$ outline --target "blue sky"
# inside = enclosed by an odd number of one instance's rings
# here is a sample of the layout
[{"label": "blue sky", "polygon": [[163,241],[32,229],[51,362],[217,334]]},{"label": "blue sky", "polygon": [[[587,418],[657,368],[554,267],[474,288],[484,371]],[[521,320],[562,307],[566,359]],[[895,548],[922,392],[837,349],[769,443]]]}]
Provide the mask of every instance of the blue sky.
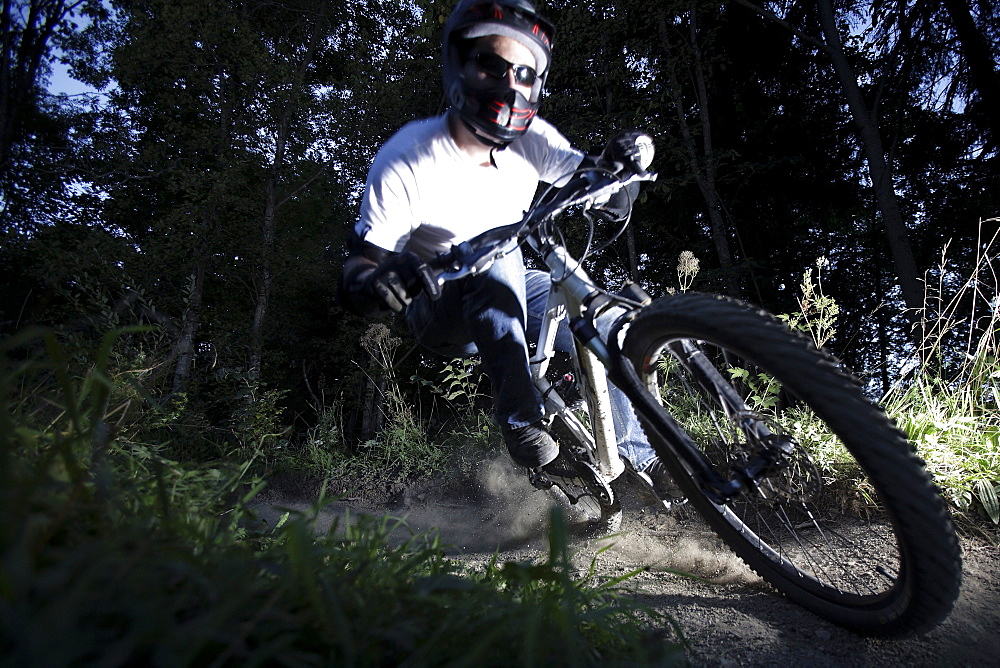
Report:
[{"label": "blue sky", "polygon": [[73,95],[83,93],[92,93],[97,92],[93,88],[70,77],[68,73],[68,68],[63,64],[57,60],[51,63],[52,67],[52,74],[48,86],[49,92],[55,94],[62,94]]}]

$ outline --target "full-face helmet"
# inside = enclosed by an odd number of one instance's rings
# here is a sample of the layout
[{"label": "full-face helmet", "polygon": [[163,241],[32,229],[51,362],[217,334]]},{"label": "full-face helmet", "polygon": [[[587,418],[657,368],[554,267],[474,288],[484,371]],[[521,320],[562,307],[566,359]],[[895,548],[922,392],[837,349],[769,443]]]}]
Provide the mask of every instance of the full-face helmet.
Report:
[{"label": "full-face helmet", "polygon": [[[537,112],[550,65],[554,25],[536,13],[534,6],[526,0],[502,0],[498,2],[487,2],[483,0],[460,0],[445,26],[443,38],[443,75],[446,94],[451,105],[461,119],[481,142],[501,148],[505,147],[526,131]],[[512,38],[530,50],[535,58],[535,74],[529,97],[525,98],[521,92],[500,87],[483,91],[467,82],[464,72],[475,39],[492,35]]]}]

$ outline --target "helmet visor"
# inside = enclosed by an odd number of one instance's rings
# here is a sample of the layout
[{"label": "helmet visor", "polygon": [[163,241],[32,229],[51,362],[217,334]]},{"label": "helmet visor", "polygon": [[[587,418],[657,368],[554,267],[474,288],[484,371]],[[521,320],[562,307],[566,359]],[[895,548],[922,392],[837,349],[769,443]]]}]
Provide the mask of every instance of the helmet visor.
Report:
[{"label": "helmet visor", "polygon": [[537,14],[513,3],[482,2],[469,4],[462,13],[462,17],[454,29],[457,37],[470,40],[490,35],[506,36],[521,42],[533,52],[537,72],[544,73],[548,70],[554,29],[551,23]]}]

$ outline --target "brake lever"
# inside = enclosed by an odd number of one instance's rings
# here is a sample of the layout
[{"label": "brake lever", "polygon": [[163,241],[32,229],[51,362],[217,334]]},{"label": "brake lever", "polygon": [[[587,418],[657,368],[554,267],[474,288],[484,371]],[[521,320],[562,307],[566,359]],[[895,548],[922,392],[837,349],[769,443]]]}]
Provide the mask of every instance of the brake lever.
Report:
[{"label": "brake lever", "polygon": [[647,172],[642,175],[634,173],[629,176],[629,178],[622,180],[615,176],[602,171],[592,172],[594,178],[593,183],[597,183],[599,178],[606,182],[604,185],[588,193],[587,197],[580,202],[593,203],[606,202],[611,196],[623,188],[633,183],[637,183],[645,181],[655,181],[657,178],[657,173],[653,172]]},{"label": "brake lever", "polygon": [[518,244],[518,239],[514,237],[503,245],[486,247],[475,251],[467,241],[452,247],[452,252],[454,260],[452,264],[453,269],[447,269],[438,275],[438,284],[472,275],[477,275],[487,270],[493,263],[513,250]]},{"label": "brake lever", "polygon": [[[453,246],[448,253],[439,255],[433,265],[442,270],[437,275],[437,280],[440,286],[445,282],[484,272],[498,259],[511,252],[519,245],[522,239],[523,222],[486,231],[471,239]],[[481,242],[483,247],[476,248]],[[486,239],[490,243],[483,243]]]}]

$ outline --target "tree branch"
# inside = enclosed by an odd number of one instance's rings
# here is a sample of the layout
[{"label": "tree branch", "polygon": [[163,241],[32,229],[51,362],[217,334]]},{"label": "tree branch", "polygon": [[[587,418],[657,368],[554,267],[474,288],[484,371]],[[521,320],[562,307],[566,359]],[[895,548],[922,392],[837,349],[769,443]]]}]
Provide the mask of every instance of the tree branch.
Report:
[{"label": "tree branch", "polygon": [[808,44],[826,53],[829,53],[829,46],[822,41],[806,33],[792,24],[779,17],[770,11],[756,5],[748,0],[730,0],[736,3],[783,27]]}]

